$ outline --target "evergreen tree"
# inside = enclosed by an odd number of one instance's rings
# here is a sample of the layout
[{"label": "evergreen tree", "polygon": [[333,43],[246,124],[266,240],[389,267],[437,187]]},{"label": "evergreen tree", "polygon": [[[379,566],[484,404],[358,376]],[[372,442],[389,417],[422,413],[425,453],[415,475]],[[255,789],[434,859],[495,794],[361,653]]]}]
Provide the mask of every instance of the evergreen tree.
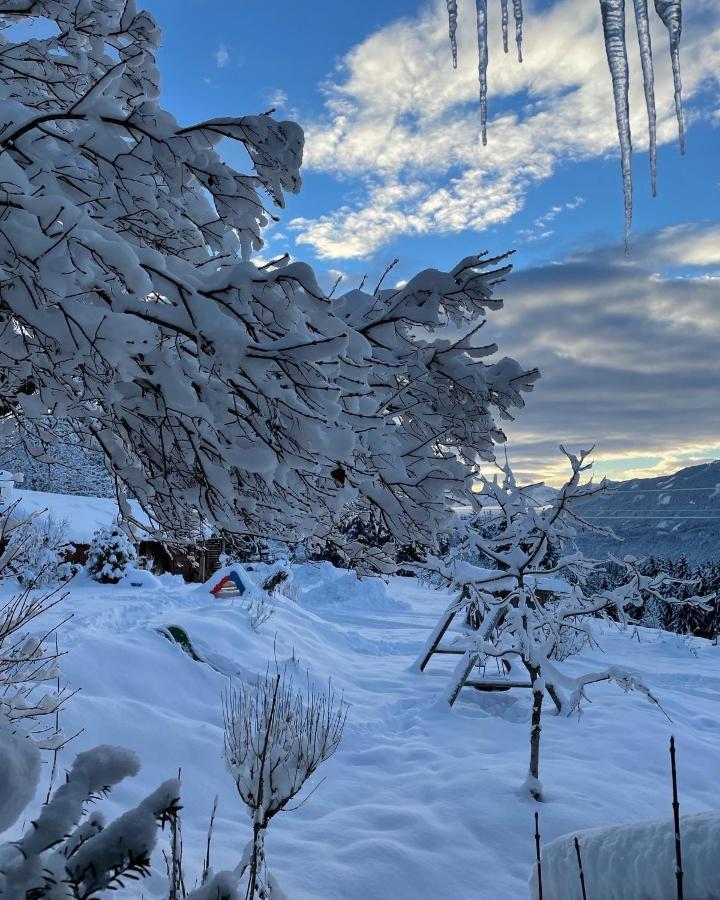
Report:
[{"label": "evergreen tree", "polygon": [[128,569],[136,562],[137,556],[135,549],[125,533],[118,525],[113,527],[100,529],[94,536],[90,548],[86,565],[86,570],[93,579],[101,583],[117,583],[126,573]]}]

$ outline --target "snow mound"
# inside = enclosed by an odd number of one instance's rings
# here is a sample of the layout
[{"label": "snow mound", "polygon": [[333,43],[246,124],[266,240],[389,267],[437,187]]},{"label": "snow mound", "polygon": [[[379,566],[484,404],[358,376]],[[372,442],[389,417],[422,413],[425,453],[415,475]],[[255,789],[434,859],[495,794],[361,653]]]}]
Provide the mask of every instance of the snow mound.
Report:
[{"label": "snow mound", "polygon": [[[578,837],[588,897],[602,897],[606,900],[635,900],[646,897],[655,900],[676,900],[674,828],[671,818],[659,820],[593,829],[563,836],[544,847],[541,855],[543,894],[557,900],[583,900],[574,840]],[[697,900],[710,900],[720,897],[720,867],[716,864],[720,848],[720,812],[713,811],[681,817],[682,858],[685,896]],[[533,869],[530,880],[530,897],[538,899],[537,872]]]},{"label": "snow mound", "polygon": [[339,569],[328,562],[298,564],[292,568],[293,583],[299,588],[298,603],[307,609],[320,610],[330,608],[341,608],[371,610],[404,610],[410,608],[407,604],[388,595],[386,584],[379,578],[360,578],[355,571]]},{"label": "snow mound", "polygon": [[129,568],[118,583],[118,586],[125,588],[147,588],[158,589],[162,586],[163,582],[147,570],[134,568]]}]

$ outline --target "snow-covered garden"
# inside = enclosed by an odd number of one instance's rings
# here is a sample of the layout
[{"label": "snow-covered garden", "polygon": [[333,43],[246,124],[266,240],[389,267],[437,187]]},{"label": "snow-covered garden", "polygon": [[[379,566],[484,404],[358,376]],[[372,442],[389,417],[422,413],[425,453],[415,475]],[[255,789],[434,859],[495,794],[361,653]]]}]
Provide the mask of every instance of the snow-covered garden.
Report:
[{"label": "snow-covered garden", "polygon": [[[364,898],[525,897],[534,862],[533,815],[536,806],[524,786],[530,711],[529,691],[485,693],[466,688],[451,711],[442,699],[452,666],[436,660],[420,675],[413,665],[450,596],[408,578],[366,579],[321,563],[293,567],[290,581],[269,598],[275,615],[253,631],[244,595],[214,599],[207,586],[181,584],[170,576],[131,576],[121,584],[101,586],[80,575],[52,618],[73,616],[62,628],[63,674],[70,689],[82,689],[64,707],[60,722],[67,736],[83,730],[60,754],[60,771],[68,769],[76,753],[107,742],[135,749],[143,763],[140,774],[123,782],[93,808],[115,817],[181,771],[183,850],[188,888],[201,876],[212,803],[218,795],[211,863],[215,869],[234,868],[251,833],[251,821],[224,762],[221,696],[230,681],[249,684],[269,670],[289,671],[301,689],[307,680],[322,692],[329,678],[347,703],[347,722],[339,749],[311,780],[295,805],[270,825],[266,844],[270,867],[288,898]],[[543,777],[547,801],[540,805],[543,842],[597,827],[662,819],[663,836],[646,845],[644,834],[623,833],[595,864],[590,835],[584,836],[588,897],[674,897],[674,858],[668,741],[671,733],[678,735],[679,781],[683,816],[707,812],[717,805],[707,780],[720,753],[720,653],[710,642],[642,628],[597,624],[599,647],[586,649],[567,666],[571,674],[614,665],[631,668],[653,689],[668,717],[645,699],[598,684],[588,690],[592,705],[581,718],[546,717],[543,736]],[[710,898],[719,894],[717,814],[697,836],[687,824],[686,896]],[[574,856],[564,870],[552,860],[547,863],[546,897],[581,897]],[[141,886],[146,897],[167,897],[162,856],[156,853],[156,875]],[[238,567],[251,593],[272,570],[257,564],[250,570]],[[167,635],[171,625],[187,635],[192,651]],[[139,887],[131,882],[126,896],[139,896]],[[42,776],[43,791],[50,775],[47,763]],[[159,839],[167,853],[167,834]]]},{"label": "snow-covered garden", "polygon": [[[565,481],[557,488],[523,484],[499,453],[503,423],[520,414],[541,373],[485,342],[484,324],[503,313],[498,288],[511,272],[510,253],[468,255],[445,271],[430,267],[391,287],[393,262],[372,286],[325,293],[313,268],[287,254],[261,260],[264,231],[299,185],[304,137],[300,126],[267,113],[182,124],[162,105],[158,66],[161,28],[134,0],[0,0],[0,747],[0,897],[15,900],[93,900],[108,896],[201,900],[429,900],[485,898],[707,900],[720,897],[720,807],[710,774],[720,767],[720,656],[715,569],[666,569],[624,552],[594,560],[577,549],[581,535],[615,536],[592,516],[592,502],[613,488],[592,474],[591,451],[560,446]],[[627,243],[632,207],[624,2],[601,0],[600,9],[620,139]],[[655,189],[656,117],[647,2],[635,1]],[[679,61],[680,1],[654,0],[669,38],[678,126],[684,142]],[[482,144],[487,138],[488,3],[476,4]],[[140,547],[152,544],[183,553],[194,581],[168,572]],[[457,59],[458,3],[447,1],[452,52]],[[519,58],[524,15],[520,0],[512,5]],[[27,472],[5,471],[4,458],[25,459]],[[503,38],[508,50],[509,6],[502,2]],[[216,569],[208,544],[224,548]],[[46,467],[64,474],[46,483]]]}]

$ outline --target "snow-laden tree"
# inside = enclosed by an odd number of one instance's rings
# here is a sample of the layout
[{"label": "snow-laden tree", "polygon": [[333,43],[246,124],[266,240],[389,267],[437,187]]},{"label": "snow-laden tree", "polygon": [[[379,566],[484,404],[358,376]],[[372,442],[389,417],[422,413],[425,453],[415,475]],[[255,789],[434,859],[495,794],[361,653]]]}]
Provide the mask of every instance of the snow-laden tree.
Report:
[{"label": "snow-laden tree", "polygon": [[[444,698],[452,705],[473,668],[495,658],[506,670],[517,664],[526,671],[532,691],[531,750],[527,786],[536,799],[543,798],[539,774],[539,753],[543,702],[547,694],[561,715],[578,714],[588,685],[603,681],[614,682],[626,691],[639,690],[654,702],[658,701],[635,673],[615,666],[571,676],[563,669],[562,662],[586,644],[595,642],[592,620],[602,618],[624,623],[651,599],[657,600],[674,579],[663,572],[645,576],[634,557],[610,561],[624,568],[624,577],[616,579],[614,587],[596,588],[597,576],[609,563],[587,559],[575,549],[574,540],[579,530],[588,529],[613,534],[585,520],[577,508],[584,500],[608,489],[606,482],[582,481],[583,474],[593,465],[586,462],[589,451],[576,456],[563,450],[571,466],[571,475],[550,502],[542,503],[529,487],[519,487],[509,465],[505,465],[503,479],[480,477],[480,492],[468,494],[467,502],[476,510],[462,542],[452,550],[447,559],[430,561],[429,567],[459,593],[447,613],[470,611],[473,628],[466,630],[457,647],[464,651],[450,681]],[[706,606],[700,598],[692,596],[676,602]],[[469,561],[468,557],[490,561],[491,570]],[[435,630],[421,658],[438,642]]]},{"label": "snow-laden tree", "polygon": [[[626,39],[626,0],[599,0],[605,47],[610,72],[621,155],[621,165],[625,206],[625,239],[627,248],[632,217],[632,184],[631,161],[632,145],[629,110],[629,85],[630,81]],[[640,54],[643,81],[648,120],[650,165],[652,196],[656,195],[656,120],[653,55],[649,21],[649,0],[632,0]],[[678,128],[680,152],[685,153],[685,140],[680,63],[680,43],[682,28],[682,0],[654,0],[655,11],[668,32],[674,87],[674,98]],[[476,0],[475,5],[478,51],[481,131],[483,145],[487,142],[488,0]],[[457,67],[458,0],[446,0],[453,65]],[[522,61],[523,18],[523,0],[512,0],[518,62]],[[500,14],[504,52],[508,53],[509,0],[500,0]]]},{"label": "snow-laden tree", "polygon": [[[505,257],[470,256],[448,272],[425,270],[399,289],[355,290],[331,301],[323,294],[310,267],[285,256],[260,266],[251,258],[272,215],[265,204],[283,205],[285,192],[299,191],[303,136],[299,126],[264,115],[219,118],[182,126],[162,107],[155,55],[161,34],[153,18],[126,0],[0,0],[0,25],[5,27],[0,56],[0,369],[1,417],[42,446],[56,440],[46,415],[68,423],[87,448],[101,448],[120,487],[138,499],[165,534],[190,534],[201,517],[228,533],[300,538],[356,497],[378,507],[388,528],[401,539],[434,533],[449,490],[462,488],[468,464],[492,456],[494,442],[503,439],[496,420],[520,405],[535,376],[510,359],[484,360],[497,349],[476,339],[488,311],[501,308],[492,288],[510,270]],[[245,149],[250,171],[238,170],[222,159],[216,147],[223,138]],[[45,30],[36,34],[27,26],[41,19]]]},{"label": "snow-laden tree", "polygon": [[137,554],[133,545],[129,540],[123,529],[116,525],[108,528],[102,528],[95,533],[89,548],[86,564],[86,572],[96,581],[106,584],[113,584],[118,582],[126,573],[129,567],[134,564],[137,559]]},{"label": "snow-laden tree", "polygon": [[45,446],[29,438],[23,439],[23,435],[15,430],[8,434],[0,434],[0,466],[13,472],[23,474],[23,489],[75,495],[110,497],[114,496],[113,480],[105,467],[103,456],[99,451],[83,448],[67,423],[48,417],[45,424],[53,436],[53,443]]}]

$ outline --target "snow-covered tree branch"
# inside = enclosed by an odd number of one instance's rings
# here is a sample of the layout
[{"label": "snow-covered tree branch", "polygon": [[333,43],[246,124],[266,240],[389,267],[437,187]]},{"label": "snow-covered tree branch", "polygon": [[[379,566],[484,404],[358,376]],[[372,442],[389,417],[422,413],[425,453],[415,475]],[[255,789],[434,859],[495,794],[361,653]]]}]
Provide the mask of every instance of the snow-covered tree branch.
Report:
[{"label": "snow-covered tree branch", "polygon": [[[495,346],[481,347],[476,338],[488,311],[501,308],[493,287],[510,271],[506,258],[469,257],[449,272],[426,270],[398,290],[352,291],[337,300],[327,300],[308,266],[285,256],[260,266],[251,258],[272,215],[265,200],[282,207],[285,193],[299,191],[303,136],[299,126],[264,115],[214,119],[183,127],[161,105],[155,54],[161,34],[152,17],[125,0],[44,0],[22,3],[0,0],[0,23],[7,29],[28,19],[45,18],[57,27],[51,36],[13,42],[10,29],[0,59],[3,119],[0,131],[0,377],[2,418],[40,446],[54,443],[47,412],[70,425],[86,446],[102,450],[121,492],[134,494],[165,534],[196,533],[200,517],[229,533],[271,534],[296,539],[325,525],[355,497],[378,507],[391,531],[401,537],[419,529],[430,537],[450,489],[462,487],[468,463],[491,457],[494,443],[503,438],[495,419],[510,415],[536,376],[509,359],[486,363]],[[221,158],[215,147],[222,138],[245,149],[250,171],[238,171]]]}]

